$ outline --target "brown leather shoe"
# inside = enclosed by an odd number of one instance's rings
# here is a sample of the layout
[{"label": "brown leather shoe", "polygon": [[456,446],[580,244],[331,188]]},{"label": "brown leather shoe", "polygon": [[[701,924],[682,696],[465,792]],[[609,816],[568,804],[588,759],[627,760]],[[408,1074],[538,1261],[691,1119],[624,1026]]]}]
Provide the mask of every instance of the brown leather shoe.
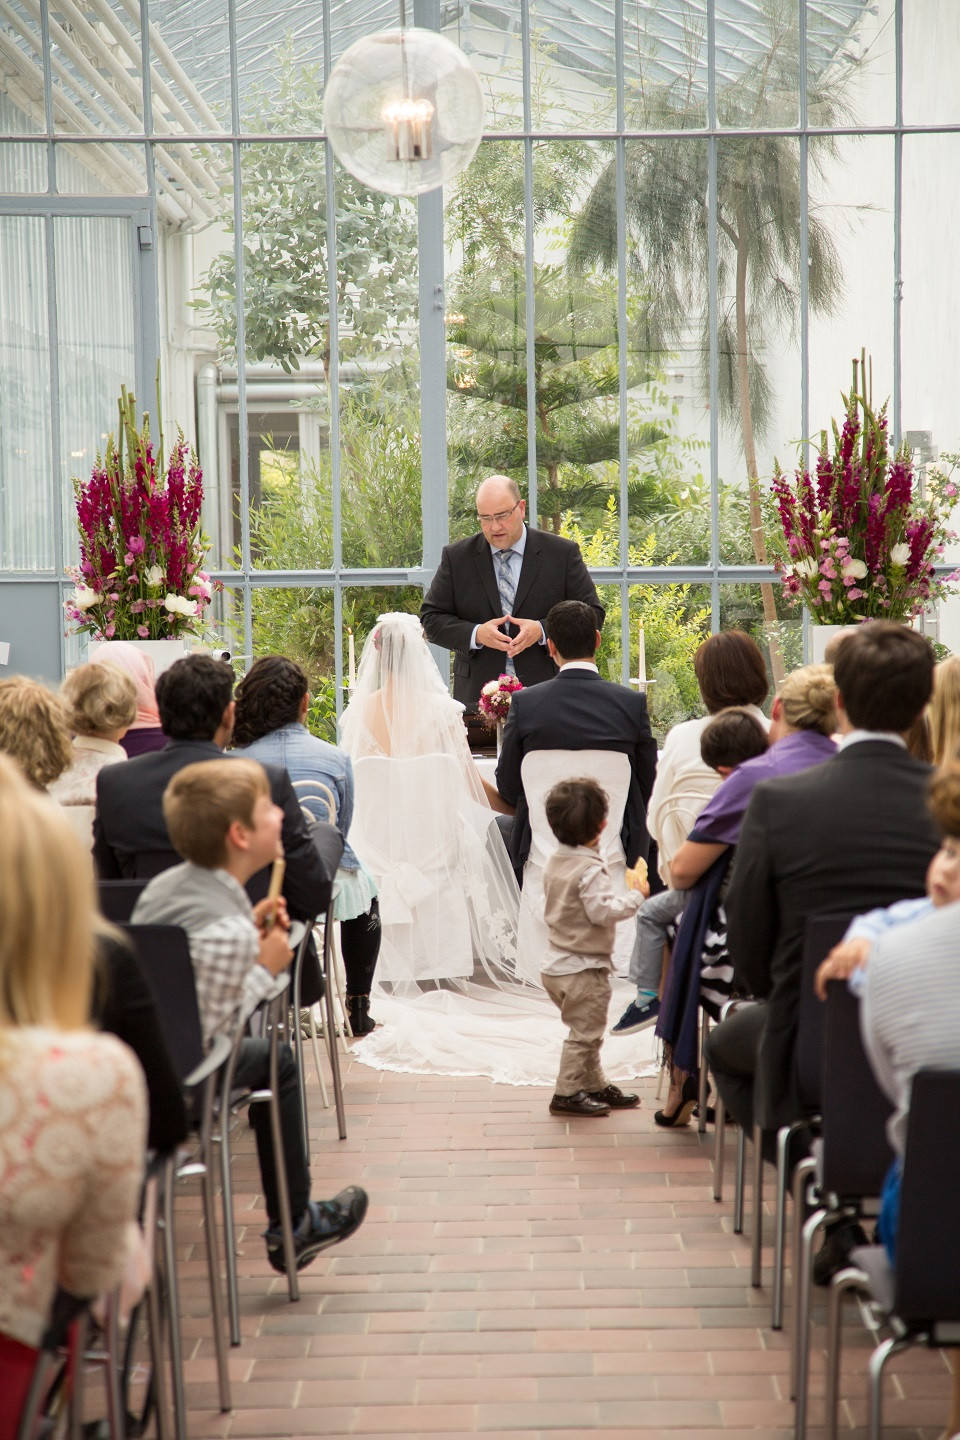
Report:
[{"label": "brown leather shoe", "polygon": [[583,1089],[569,1096],[554,1095],[549,1106],[550,1113],[554,1115],[567,1116],[597,1117],[609,1114],[610,1106],[602,1099],[592,1096]]},{"label": "brown leather shoe", "polygon": [[595,1092],[588,1092],[591,1098],[604,1104],[614,1109],[627,1108],[634,1108],[640,1104],[640,1097],[636,1094],[625,1094],[615,1085],[610,1083],[603,1090]]}]

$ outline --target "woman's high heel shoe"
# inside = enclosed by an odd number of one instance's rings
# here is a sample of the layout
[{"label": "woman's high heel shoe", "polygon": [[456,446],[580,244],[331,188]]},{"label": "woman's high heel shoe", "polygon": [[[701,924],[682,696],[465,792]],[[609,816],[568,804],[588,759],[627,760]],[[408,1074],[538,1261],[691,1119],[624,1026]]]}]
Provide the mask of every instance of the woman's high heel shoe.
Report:
[{"label": "woman's high heel shoe", "polygon": [[687,1125],[698,1103],[699,1095],[699,1084],[696,1076],[690,1075],[683,1082],[680,1101],[673,1111],[659,1110],[654,1113],[655,1124],[662,1127],[673,1128]]}]

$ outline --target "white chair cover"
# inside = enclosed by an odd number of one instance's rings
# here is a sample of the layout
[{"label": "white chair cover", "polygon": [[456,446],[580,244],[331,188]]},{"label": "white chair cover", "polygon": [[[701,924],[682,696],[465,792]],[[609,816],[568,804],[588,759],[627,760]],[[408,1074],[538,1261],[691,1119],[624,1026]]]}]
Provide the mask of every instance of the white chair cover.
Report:
[{"label": "white chair cover", "polygon": [[[524,870],[518,933],[517,973],[524,978],[538,984],[543,961],[549,947],[549,939],[544,917],[543,871],[547,860],[556,848],[557,842],[546,820],[544,805],[546,793],[561,780],[578,777],[590,777],[603,787],[609,798],[608,822],[600,848],[616,888],[624,885],[625,859],[620,837],[631,774],[628,756],[618,752],[594,750],[541,750],[525,755],[521,768],[521,778],[528,806],[532,836],[530,852]],[[614,955],[614,968],[625,974],[633,943],[635,922],[631,919],[619,925]]]}]

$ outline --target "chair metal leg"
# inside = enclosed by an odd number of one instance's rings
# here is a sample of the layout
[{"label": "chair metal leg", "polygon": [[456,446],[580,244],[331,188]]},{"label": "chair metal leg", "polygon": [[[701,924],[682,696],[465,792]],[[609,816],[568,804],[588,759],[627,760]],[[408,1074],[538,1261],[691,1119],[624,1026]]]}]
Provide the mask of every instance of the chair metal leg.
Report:
[{"label": "chair metal leg", "polygon": [[903,1337],[893,1336],[882,1342],[876,1347],[871,1355],[869,1363],[868,1416],[867,1440],[880,1440],[881,1431],[882,1383],[884,1369],[888,1360],[894,1355],[908,1346],[909,1341]]},{"label": "chair metal leg", "polygon": [[314,1007],[310,1007],[310,1036],[323,1109],[329,1109],[330,1103],[324,1076],[319,1047],[319,1040]]},{"label": "chair metal leg", "polygon": [[76,1319],[74,1334],[74,1361],[69,1408],[68,1440],[82,1440],[83,1424],[83,1408],[86,1371],[86,1350],[89,1331],[89,1316],[85,1311]]},{"label": "chair metal leg", "polygon": [[751,1242],[751,1284],[755,1289],[761,1286],[761,1263],[763,1232],[763,1150],[762,1141],[763,1133],[759,1124],[755,1123],[753,1131],[753,1208],[754,1212]]},{"label": "chair metal leg", "polygon": [[126,1413],[120,1391],[120,1378],[122,1366],[118,1300],[118,1292],[114,1291],[106,1298],[105,1333],[105,1382],[107,1399],[108,1425],[110,1440],[126,1440]]},{"label": "chair metal leg", "polygon": [[809,1364],[811,1343],[810,1330],[811,1276],[814,1239],[828,1217],[828,1212],[822,1209],[813,1213],[807,1220],[802,1229],[800,1253],[796,1262],[796,1274],[794,1280],[794,1315],[795,1329],[793,1341],[796,1380],[795,1437],[805,1436],[808,1399]]},{"label": "chair metal leg", "polygon": [[299,1288],[287,1173],[285,1160],[279,1102],[278,1058],[279,1033],[281,1025],[281,1016],[286,1010],[286,997],[282,996],[272,1005],[272,1023],[270,1034],[269,1067],[270,1093],[269,1107],[283,1247],[290,1302],[299,1301]]},{"label": "chair metal leg", "polygon": [[295,965],[293,971],[292,997],[293,1011],[293,1034],[291,1038],[295,1038],[294,1051],[301,1108],[301,1117],[304,1153],[309,1156],[309,1126],[304,1058],[300,1016],[301,1012],[302,978],[302,965]]},{"label": "chair metal leg", "polygon": [[337,1045],[335,1013],[333,998],[332,953],[332,915],[328,912],[325,928],[324,949],[325,1000],[326,1012],[326,1030],[338,1125],[339,1136],[342,1141],[347,1138],[347,1132],[342,1083]]},{"label": "chair metal leg", "polygon": [[164,1168],[161,1183],[160,1213],[163,1230],[163,1251],[164,1273],[166,1286],[171,1365],[173,1384],[174,1423],[177,1440],[187,1440],[186,1406],[183,1371],[182,1337],[180,1317],[178,1275],[176,1265],[174,1214],[174,1191],[175,1163],[172,1156]]},{"label": "chair metal leg", "polygon": [[145,1295],[147,1314],[148,1341],[151,1359],[153,1397],[156,1419],[157,1440],[170,1440],[170,1426],[165,1369],[166,1358],[163,1336],[163,1326],[160,1300],[159,1259],[159,1239],[158,1235],[154,1273]]},{"label": "chair metal leg", "polygon": [[216,1209],[214,1192],[212,1155],[213,1117],[216,1083],[212,1077],[205,1085],[203,1122],[201,1128],[201,1151],[204,1163],[201,1183],[212,1317],[217,1364],[220,1408],[223,1413],[232,1410],[227,1354],[224,1335],[224,1321],[220,1280],[219,1259],[216,1232]]},{"label": "chair metal leg", "polygon": [[715,1129],[714,1174],[713,1197],[718,1203],[722,1200],[725,1159],[725,1138],[726,1122],[725,1105],[718,1093],[715,1109]]},{"label": "chair metal leg", "polygon": [[807,1181],[813,1177],[816,1171],[816,1160],[811,1156],[807,1156],[797,1166],[794,1172],[792,1192],[791,1261],[793,1284],[794,1314],[793,1312],[794,1337],[791,1347],[790,1394],[792,1399],[796,1393],[796,1308],[798,1300],[797,1278],[806,1202],[805,1198]]},{"label": "chair metal leg", "polygon": [[826,1440],[837,1440],[840,1365],[842,1338],[842,1312],[844,1296],[848,1290],[868,1287],[867,1276],[854,1266],[839,1272],[833,1277],[829,1294],[826,1381]]},{"label": "chair metal leg", "polygon": [[745,1130],[738,1124],[737,1129],[737,1146],[734,1201],[733,1230],[735,1234],[743,1234],[745,1168],[746,1164],[745,1139]]},{"label": "chair metal leg", "polygon": [[782,1330],[785,1269],[786,1212],[788,1188],[788,1165],[790,1142],[794,1134],[804,1128],[804,1122],[795,1122],[788,1126],[781,1127],[777,1135],[777,1180],[775,1218],[775,1243],[771,1325],[774,1330]]},{"label": "chair metal leg", "polygon": [[233,1084],[234,1066],[232,1062],[227,1067],[220,1095],[217,1137],[219,1144],[219,1152],[224,1238],[230,1344],[235,1347],[241,1344],[241,1333],[239,1309],[239,1286],[236,1262],[236,1234],[232,1187],[231,1143],[230,1130],[230,1095]]},{"label": "chair metal leg", "polygon": [[699,1061],[699,1085],[698,1106],[699,1110],[698,1129],[700,1134],[705,1133],[707,1124],[708,1072],[706,1049],[710,1028],[710,1018],[706,1010],[701,1010],[701,1017],[700,1056]]}]

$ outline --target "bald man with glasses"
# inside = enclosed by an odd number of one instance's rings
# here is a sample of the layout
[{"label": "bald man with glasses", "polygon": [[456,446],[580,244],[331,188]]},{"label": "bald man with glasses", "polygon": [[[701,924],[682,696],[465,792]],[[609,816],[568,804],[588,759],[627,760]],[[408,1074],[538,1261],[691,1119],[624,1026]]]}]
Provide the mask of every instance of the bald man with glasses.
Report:
[{"label": "bald man with glasses", "polygon": [[454,697],[475,711],[482,686],[503,673],[514,673],[526,688],[553,678],[558,670],[548,653],[542,621],[553,606],[563,600],[580,600],[595,610],[599,630],[606,614],[575,542],[525,526],[525,503],[514,480],[498,474],[485,479],[477,489],[476,502],[481,533],[445,547],[434,579],[421,606],[421,620],[429,641],[454,651]]}]

